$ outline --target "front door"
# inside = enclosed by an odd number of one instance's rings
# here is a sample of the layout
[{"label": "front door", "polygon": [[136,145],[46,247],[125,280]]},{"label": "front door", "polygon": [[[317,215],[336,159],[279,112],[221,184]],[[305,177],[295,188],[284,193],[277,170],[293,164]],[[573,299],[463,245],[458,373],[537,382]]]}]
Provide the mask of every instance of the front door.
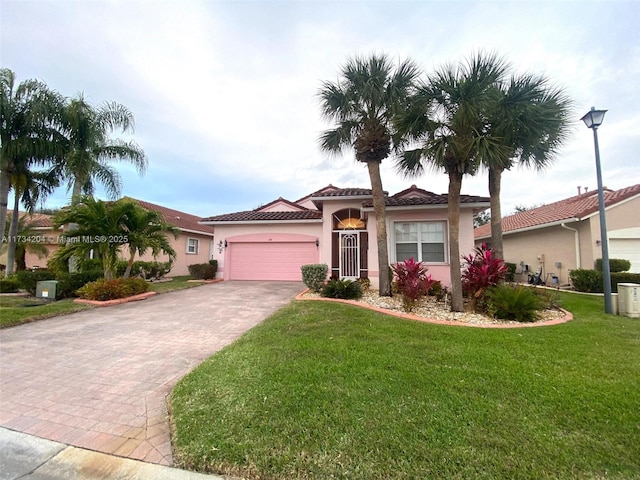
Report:
[{"label": "front door", "polygon": [[340,232],[340,278],[345,278],[355,280],[359,278],[360,274],[359,236],[359,232]]}]

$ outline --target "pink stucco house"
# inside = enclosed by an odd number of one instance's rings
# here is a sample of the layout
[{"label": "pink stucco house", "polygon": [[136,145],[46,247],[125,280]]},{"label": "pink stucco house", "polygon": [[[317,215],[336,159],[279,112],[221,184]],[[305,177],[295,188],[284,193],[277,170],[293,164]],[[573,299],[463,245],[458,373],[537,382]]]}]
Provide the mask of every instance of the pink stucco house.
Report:
[{"label": "pink stucco house", "polygon": [[[167,236],[177,255],[169,274],[173,276],[189,275],[188,266],[192,264],[207,263],[212,257],[214,241],[214,233],[212,227],[200,224],[201,217],[141,200],[125,197],[136,202],[146,209],[159,212],[167,223],[179,229],[179,233],[176,239],[168,233]],[[26,259],[27,268],[39,267],[44,269],[48,258],[61,244],[56,240],[65,233],[60,229],[53,229],[51,216],[37,213],[28,216],[28,222],[42,239],[48,239],[43,243],[49,254],[45,257],[41,257],[27,250]],[[141,257],[136,256],[135,260],[152,261],[156,260],[162,262],[168,261],[168,256],[160,254],[155,260],[150,252]],[[128,258],[128,254],[124,251],[122,258]],[[4,261],[5,255],[0,258],[0,264]]]},{"label": "pink stucco house", "polygon": [[[374,287],[378,287],[376,228],[370,188],[340,188],[329,185],[294,202],[281,198],[253,210],[213,216],[204,219],[199,223],[215,228],[216,238],[213,258],[218,259],[218,276],[228,280],[264,280],[301,281],[301,265],[326,262],[332,276],[354,279],[361,277],[369,278]],[[439,195],[414,186],[386,198],[390,264],[413,257],[426,263],[432,276],[446,285],[450,284],[449,261],[449,233],[447,213],[447,195]],[[489,207],[489,197],[461,195],[460,250],[464,255],[474,249],[473,215]]]}]

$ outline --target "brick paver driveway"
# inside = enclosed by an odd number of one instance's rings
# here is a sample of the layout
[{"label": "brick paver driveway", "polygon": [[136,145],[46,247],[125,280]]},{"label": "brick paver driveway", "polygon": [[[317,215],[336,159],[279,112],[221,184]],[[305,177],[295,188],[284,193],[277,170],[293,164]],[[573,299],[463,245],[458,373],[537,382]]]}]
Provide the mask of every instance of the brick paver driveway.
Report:
[{"label": "brick paver driveway", "polygon": [[159,464],[172,465],[172,458],[165,400],[167,395],[178,380],[194,367],[287,303],[304,288],[302,283],[258,282],[224,282],[156,296],[143,301],[90,310],[1,330],[0,335],[0,426],[76,446]]}]

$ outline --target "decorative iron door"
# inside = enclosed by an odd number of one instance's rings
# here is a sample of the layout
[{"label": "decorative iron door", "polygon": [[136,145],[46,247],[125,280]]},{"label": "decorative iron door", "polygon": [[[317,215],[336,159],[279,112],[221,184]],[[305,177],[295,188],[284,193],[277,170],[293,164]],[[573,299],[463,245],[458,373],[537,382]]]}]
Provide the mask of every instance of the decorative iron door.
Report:
[{"label": "decorative iron door", "polygon": [[358,278],[360,274],[359,235],[359,232],[340,232],[340,277],[354,280]]}]

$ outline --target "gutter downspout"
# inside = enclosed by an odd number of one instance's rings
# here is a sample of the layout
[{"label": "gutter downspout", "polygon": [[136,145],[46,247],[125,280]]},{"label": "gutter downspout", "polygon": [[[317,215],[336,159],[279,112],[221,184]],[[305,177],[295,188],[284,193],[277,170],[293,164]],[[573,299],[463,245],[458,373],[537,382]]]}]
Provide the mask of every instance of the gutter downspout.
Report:
[{"label": "gutter downspout", "polygon": [[566,226],[566,224],[565,223],[561,223],[561,227],[563,228],[574,232],[575,251],[576,261],[576,268],[579,269],[581,268],[580,255],[580,248],[579,231],[576,229]]}]

